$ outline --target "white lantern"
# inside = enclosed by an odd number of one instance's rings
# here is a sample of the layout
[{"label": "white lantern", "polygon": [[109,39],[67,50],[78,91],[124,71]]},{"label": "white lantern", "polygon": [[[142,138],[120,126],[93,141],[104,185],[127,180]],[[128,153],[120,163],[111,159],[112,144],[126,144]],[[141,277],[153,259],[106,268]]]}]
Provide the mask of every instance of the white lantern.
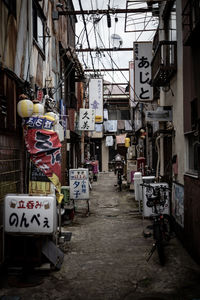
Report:
[{"label": "white lantern", "polygon": [[17,105],[17,111],[20,117],[24,118],[29,117],[32,115],[33,111],[33,102],[31,100],[25,99],[24,100],[20,100]]}]

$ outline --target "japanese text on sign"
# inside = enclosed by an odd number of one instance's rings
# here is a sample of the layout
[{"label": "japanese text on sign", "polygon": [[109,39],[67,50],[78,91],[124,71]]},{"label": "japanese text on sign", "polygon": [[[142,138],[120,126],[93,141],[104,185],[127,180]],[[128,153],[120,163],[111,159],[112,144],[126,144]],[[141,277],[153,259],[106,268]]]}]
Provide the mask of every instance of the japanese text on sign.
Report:
[{"label": "japanese text on sign", "polygon": [[88,169],[70,169],[70,198],[73,199],[89,199],[89,190],[88,173]]},{"label": "japanese text on sign", "polygon": [[95,110],[93,109],[80,109],[79,127],[80,130],[89,131],[93,131],[95,128]]},{"label": "japanese text on sign", "polygon": [[21,194],[23,195],[7,195],[5,199],[5,232],[28,233],[34,233],[32,234],[44,233],[48,234],[52,233],[56,227],[56,218],[55,220],[56,212],[56,201],[55,196],[30,196]]},{"label": "japanese text on sign", "polygon": [[89,86],[89,106],[90,108],[95,110],[95,116],[97,117],[95,121],[97,123],[102,123],[103,119],[103,80],[100,78],[96,78],[94,79],[90,79]]},{"label": "japanese text on sign", "polygon": [[134,65],[135,73],[135,101],[149,101],[153,100],[153,89],[151,85],[151,71],[152,49],[152,43],[148,42],[137,42],[139,43],[134,43],[134,57],[135,61]]}]

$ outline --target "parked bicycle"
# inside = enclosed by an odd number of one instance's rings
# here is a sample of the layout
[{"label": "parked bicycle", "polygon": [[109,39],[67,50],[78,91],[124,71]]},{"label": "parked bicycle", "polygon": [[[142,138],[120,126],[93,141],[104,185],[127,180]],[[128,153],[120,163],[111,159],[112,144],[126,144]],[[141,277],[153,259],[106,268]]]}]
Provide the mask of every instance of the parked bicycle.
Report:
[{"label": "parked bicycle", "polygon": [[119,187],[119,191],[122,191],[122,178],[124,171],[124,161],[121,156],[122,155],[117,154],[115,158],[115,174],[117,174],[117,183]]},{"label": "parked bicycle", "polygon": [[147,200],[146,204],[147,206],[152,208],[153,228],[153,237],[155,241],[151,250],[148,255],[147,260],[148,262],[149,260],[156,249],[158,254],[159,260],[161,265],[165,265],[165,256],[164,249],[165,243],[169,241],[171,236],[171,223],[170,216],[167,214],[163,213],[167,202],[168,196],[170,189],[164,185],[160,184],[162,185],[153,186],[150,184],[141,184],[141,186],[146,187],[146,196]]}]

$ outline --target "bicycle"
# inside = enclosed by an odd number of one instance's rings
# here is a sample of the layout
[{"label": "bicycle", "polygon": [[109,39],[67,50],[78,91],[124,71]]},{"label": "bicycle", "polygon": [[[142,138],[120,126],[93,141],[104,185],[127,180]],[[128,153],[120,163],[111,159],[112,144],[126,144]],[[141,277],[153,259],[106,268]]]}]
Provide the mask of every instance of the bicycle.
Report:
[{"label": "bicycle", "polygon": [[124,172],[124,162],[120,155],[118,153],[115,158],[115,174],[117,174],[117,183],[119,187],[119,191],[122,191],[122,176]]},{"label": "bicycle", "polygon": [[146,195],[147,199],[146,205],[152,208],[153,228],[153,237],[155,241],[155,242],[152,247],[151,251],[150,251],[146,260],[149,261],[152,255],[157,248],[158,255],[161,266],[165,264],[165,258],[164,247],[166,242],[169,242],[171,235],[171,220],[169,215],[163,213],[165,205],[168,197],[166,192],[171,190],[167,187],[163,185],[155,186],[150,185],[152,184],[141,184],[141,186],[146,187],[147,187]]},{"label": "bicycle", "polygon": [[122,179],[123,169],[121,168],[117,168],[117,182],[119,187],[119,191],[122,191]]}]

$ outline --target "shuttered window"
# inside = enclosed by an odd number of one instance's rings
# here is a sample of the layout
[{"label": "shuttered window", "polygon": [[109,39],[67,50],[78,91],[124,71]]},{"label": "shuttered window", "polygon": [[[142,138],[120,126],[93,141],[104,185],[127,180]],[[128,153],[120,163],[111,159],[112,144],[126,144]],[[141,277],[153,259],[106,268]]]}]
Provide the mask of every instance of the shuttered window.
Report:
[{"label": "shuttered window", "polygon": [[14,80],[10,78],[2,71],[0,73],[0,130],[2,129],[8,131],[15,131],[17,126],[16,104],[16,84]]}]

